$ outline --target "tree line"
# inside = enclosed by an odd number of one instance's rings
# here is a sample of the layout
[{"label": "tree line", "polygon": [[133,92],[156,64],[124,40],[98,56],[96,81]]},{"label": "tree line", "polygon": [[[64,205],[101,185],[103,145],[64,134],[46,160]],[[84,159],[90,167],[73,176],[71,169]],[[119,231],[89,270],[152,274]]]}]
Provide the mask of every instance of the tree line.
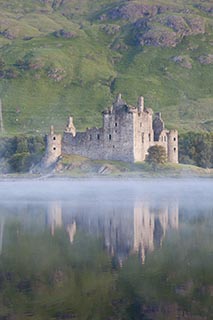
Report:
[{"label": "tree line", "polygon": [[[42,136],[29,136],[22,135],[9,138],[0,138],[0,173],[17,172],[29,172],[30,168],[40,162],[45,150],[45,138]],[[193,132],[187,132],[179,135],[179,163],[194,165],[205,168],[213,168],[213,132],[201,132],[197,133]],[[166,162],[166,155],[163,147],[152,146],[149,150],[149,154],[146,160],[155,167],[158,162],[162,164]]]},{"label": "tree line", "polygon": [[181,134],[179,137],[179,162],[185,164],[189,164],[194,165],[205,168],[213,168],[213,132],[201,132],[197,133],[193,132],[186,132],[188,133]]}]

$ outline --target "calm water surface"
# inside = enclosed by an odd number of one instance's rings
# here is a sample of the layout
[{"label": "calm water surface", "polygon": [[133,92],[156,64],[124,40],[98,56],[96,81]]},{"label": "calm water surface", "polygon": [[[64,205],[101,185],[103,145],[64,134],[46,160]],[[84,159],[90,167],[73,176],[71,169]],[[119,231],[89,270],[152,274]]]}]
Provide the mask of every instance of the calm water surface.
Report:
[{"label": "calm water surface", "polygon": [[27,319],[37,320],[56,319],[90,319],[94,320],[153,319],[161,320],[186,319],[192,320],[213,319],[213,181],[209,179],[193,179],[195,180],[117,181],[0,181],[0,320]]}]

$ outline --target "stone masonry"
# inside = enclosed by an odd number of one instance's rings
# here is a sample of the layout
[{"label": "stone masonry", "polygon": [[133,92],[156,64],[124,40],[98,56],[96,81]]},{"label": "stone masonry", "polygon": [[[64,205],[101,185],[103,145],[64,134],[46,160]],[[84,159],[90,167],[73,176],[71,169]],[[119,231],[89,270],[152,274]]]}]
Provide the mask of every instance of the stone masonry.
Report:
[{"label": "stone masonry", "polygon": [[47,137],[46,158],[46,163],[51,164],[62,154],[71,154],[80,155],[91,159],[102,160],[118,160],[128,162],[141,162],[145,160],[149,147],[155,145],[160,145],[164,147],[166,151],[168,162],[178,163],[178,134],[177,130],[168,130],[164,128],[164,124],[160,113],[156,113],[153,121],[153,112],[151,108],[144,108],[144,97],[139,97],[137,106],[128,105],[122,98],[120,93],[111,107],[103,111],[103,126],[100,128],[94,128],[88,129],[84,132],[77,132],[73,123],[73,118],[69,117],[67,125],[65,130],[63,136],[54,134],[53,129]]}]

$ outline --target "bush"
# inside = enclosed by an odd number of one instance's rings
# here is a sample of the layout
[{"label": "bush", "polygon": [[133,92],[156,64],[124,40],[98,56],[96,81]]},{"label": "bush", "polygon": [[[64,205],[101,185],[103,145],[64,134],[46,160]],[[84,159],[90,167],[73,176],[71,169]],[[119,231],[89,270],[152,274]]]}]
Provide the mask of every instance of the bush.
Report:
[{"label": "bush", "polygon": [[154,169],[156,169],[158,164],[163,164],[167,161],[167,157],[165,147],[156,145],[151,147],[148,150],[148,154],[146,160],[146,161],[152,165]]}]

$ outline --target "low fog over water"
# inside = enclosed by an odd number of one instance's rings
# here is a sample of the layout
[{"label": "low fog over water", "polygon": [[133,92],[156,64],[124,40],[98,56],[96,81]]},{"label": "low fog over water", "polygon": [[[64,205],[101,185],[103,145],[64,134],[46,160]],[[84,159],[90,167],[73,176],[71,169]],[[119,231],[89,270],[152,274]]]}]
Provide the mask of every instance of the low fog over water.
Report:
[{"label": "low fog over water", "polygon": [[123,202],[125,203],[132,200],[149,198],[150,200],[161,201],[177,198],[185,203],[195,204],[199,206],[212,205],[213,201],[213,180],[209,179],[173,180],[141,180],[137,181],[119,180],[112,181],[108,180],[101,180],[63,181],[65,180],[57,181],[52,180],[44,181],[0,181],[0,201],[37,201],[58,200],[79,202],[82,203],[100,201],[106,203],[113,201],[118,203]]}]

